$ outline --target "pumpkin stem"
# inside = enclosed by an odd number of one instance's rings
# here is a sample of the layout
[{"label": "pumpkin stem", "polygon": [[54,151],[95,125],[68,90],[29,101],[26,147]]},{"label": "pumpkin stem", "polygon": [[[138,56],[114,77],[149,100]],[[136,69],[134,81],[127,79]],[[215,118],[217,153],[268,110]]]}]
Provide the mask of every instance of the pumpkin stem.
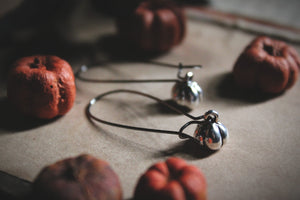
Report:
[{"label": "pumpkin stem", "polygon": [[30,65],[32,69],[33,68],[38,68],[38,66],[40,63],[40,62],[39,58],[35,57],[34,60],[34,62]]},{"label": "pumpkin stem", "polygon": [[39,64],[40,62],[39,58],[35,57],[34,62],[34,64]]},{"label": "pumpkin stem", "polygon": [[270,55],[273,56],[282,56],[280,49],[278,47],[270,45],[264,45],[263,49]]},{"label": "pumpkin stem", "polygon": [[274,50],[273,46],[268,45],[264,45],[263,49],[270,55],[274,55],[273,52],[274,54]]}]

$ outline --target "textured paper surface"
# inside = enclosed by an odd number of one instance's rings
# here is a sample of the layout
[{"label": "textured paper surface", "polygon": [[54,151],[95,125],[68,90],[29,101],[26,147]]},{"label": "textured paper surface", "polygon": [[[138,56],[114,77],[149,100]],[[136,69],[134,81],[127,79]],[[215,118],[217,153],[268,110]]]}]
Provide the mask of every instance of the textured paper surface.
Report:
[{"label": "textured paper surface", "polygon": [[[47,123],[36,123],[27,124],[26,119],[20,120],[7,110],[7,103],[5,99],[5,87],[1,91],[1,109],[6,112],[1,112],[2,126],[0,130],[0,170],[4,171],[25,179],[32,181],[43,167],[58,160],[83,153],[89,153],[97,157],[108,161],[119,176],[122,184],[125,199],[133,196],[134,188],[139,176],[151,165],[156,162],[162,161],[171,156],[177,156],[198,167],[202,170],[206,177],[208,185],[208,199],[297,199],[299,195],[300,175],[299,171],[300,161],[299,143],[300,143],[299,82],[291,89],[279,96],[271,98],[263,98],[247,92],[238,90],[231,81],[230,74],[234,63],[239,54],[244,48],[255,36],[250,34],[208,24],[197,21],[189,21],[187,37],[183,44],[177,47],[167,54],[155,58],[156,61],[167,63],[202,64],[204,68],[194,71],[195,77],[204,91],[204,100],[199,107],[190,113],[194,115],[201,115],[209,109],[216,109],[220,115],[220,121],[228,128],[230,135],[229,142],[218,152],[211,154],[201,151],[193,143],[179,139],[177,136],[127,130],[96,123],[91,124],[85,115],[85,108],[89,100],[99,94],[110,90],[123,88],[141,91],[151,94],[163,99],[170,99],[172,83],[132,84],[100,84],[88,83],[77,80],[77,97],[73,108],[67,115]],[[126,124],[160,129],[177,130],[190,119],[161,109],[155,102],[135,95],[117,94],[106,98],[93,108],[93,113],[97,114],[103,118]],[[140,62],[123,61],[115,62],[111,61],[103,65],[96,67],[84,75],[88,77],[111,78],[134,78],[138,79],[149,78],[174,78],[177,73],[175,68],[162,67],[152,64]],[[76,58],[68,60],[76,71],[81,63],[75,63]],[[115,32],[111,24],[102,31],[106,34]],[[105,57],[102,53],[98,53],[96,58]],[[299,47],[294,46],[299,52]],[[194,129],[189,129],[191,134]]]}]

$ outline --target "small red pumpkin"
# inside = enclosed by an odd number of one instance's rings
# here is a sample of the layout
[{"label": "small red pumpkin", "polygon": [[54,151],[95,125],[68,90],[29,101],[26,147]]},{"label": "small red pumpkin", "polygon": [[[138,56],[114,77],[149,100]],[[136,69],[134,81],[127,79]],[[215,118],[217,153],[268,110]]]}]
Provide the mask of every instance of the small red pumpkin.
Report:
[{"label": "small red pumpkin", "polygon": [[90,155],[84,155],[86,154],[73,158],[64,159],[44,168],[38,175],[33,184],[33,199],[42,200],[83,200],[122,200],[122,189],[118,177],[107,162],[96,158]]},{"label": "small red pumpkin", "polygon": [[16,61],[8,77],[7,95],[9,99],[18,110],[27,115],[44,119],[50,119],[67,113],[72,107],[75,99],[76,91],[74,74],[70,65],[64,60],[55,56],[51,56],[35,55],[37,56],[24,57]]},{"label": "small red pumpkin", "polygon": [[160,162],[155,164],[146,171],[146,173],[141,176],[135,189],[134,199],[137,200],[206,200],[206,181],[204,176],[200,170],[196,167],[192,165],[188,165],[185,161],[179,158],[172,157],[164,162]]},{"label": "small red pumpkin", "polygon": [[259,36],[250,43],[241,54],[234,65],[233,72],[235,82],[242,87],[246,88],[255,89],[260,89],[262,92],[275,94],[280,93],[293,86],[297,80],[298,76],[298,72],[300,67],[300,60],[296,50],[292,47],[281,41],[272,39],[264,36]]},{"label": "small red pumpkin", "polygon": [[157,52],[162,52],[166,51],[179,44],[184,38],[186,30],[186,18],[182,8],[175,5],[172,1],[166,0],[149,0],[141,3],[132,14],[127,17],[122,17],[117,19],[117,25],[119,33],[122,37],[127,39],[134,43],[137,47],[146,51]]}]

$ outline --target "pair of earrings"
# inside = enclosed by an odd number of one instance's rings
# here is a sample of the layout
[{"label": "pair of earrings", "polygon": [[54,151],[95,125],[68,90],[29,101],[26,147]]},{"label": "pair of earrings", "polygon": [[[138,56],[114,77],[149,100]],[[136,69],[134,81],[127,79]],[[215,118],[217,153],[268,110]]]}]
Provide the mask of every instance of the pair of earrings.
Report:
[{"label": "pair of earrings", "polygon": [[[197,117],[193,116],[170,105],[158,98],[148,94],[137,91],[121,89],[122,90],[113,90],[99,95],[91,100],[90,101],[86,109],[86,113],[89,118],[102,123],[113,126],[141,131],[161,133],[178,135],[182,139],[190,139],[207,148],[214,151],[220,149],[226,142],[228,138],[228,130],[223,124],[218,121],[219,115],[216,111],[212,110],[207,111],[205,114]],[[104,120],[96,116],[91,113],[91,107],[105,96],[116,93],[129,93],[143,96],[149,98],[178,113],[184,115],[192,120],[182,126],[179,131],[168,130],[164,130],[132,126],[111,122]],[[191,109],[198,105],[202,99],[203,93],[201,88],[197,82],[193,81],[193,72],[187,72],[185,76],[181,76],[182,70],[184,68],[194,68],[200,66],[184,66],[180,63],[178,67],[177,79],[166,79],[120,80],[87,79],[81,76],[81,74],[89,69],[84,64],[76,74],[76,76],[79,80],[97,83],[134,83],[157,82],[176,82],[172,89],[172,99],[178,104],[187,107]],[[183,132],[190,124],[197,124],[197,126],[193,136],[191,136]]]}]

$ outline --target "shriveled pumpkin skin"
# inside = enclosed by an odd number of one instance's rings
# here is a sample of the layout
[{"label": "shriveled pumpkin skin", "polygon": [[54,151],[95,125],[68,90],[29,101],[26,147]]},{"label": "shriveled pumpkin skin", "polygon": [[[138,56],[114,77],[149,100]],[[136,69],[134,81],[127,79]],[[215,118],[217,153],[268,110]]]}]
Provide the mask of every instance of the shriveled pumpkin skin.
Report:
[{"label": "shriveled pumpkin skin", "polygon": [[207,199],[206,190],[206,181],[204,176],[200,170],[196,167],[192,165],[188,165],[185,161],[179,158],[172,157],[165,162],[160,162],[155,164],[151,167],[141,176],[135,189],[134,198],[136,200],[203,200]]},{"label": "shriveled pumpkin skin", "polygon": [[122,191],[118,176],[117,175],[106,161],[99,159],[87,154],[84,154],[76,157],[64,159],[46,167],[41,171],[34,181],[33,186],[33,199],[36,200],[87,200],[122,200]]},{"label": "shriveled pumpkin skin", "polygon": [[252,41],[245,49],[241,54],[234,65],[233,72],[235,82],[240,86],[246,88],[254,89],[258,89],[262,91],[262,92],[274,94],[280,93],[290,88],[294,85],[298,78],[298,73],[300,66],[300,60],[296,50],[292,47],[281,41],[272,39],[264,36],[259,36]]},{"label": "shriveled pumpkin skin", "polygon": [[8,76],[7,93],[9,99],[16,108],[21,112],[27,115],[43,119],[50,119],[67,113],[72,108],[76,95],[75,78],[71,66],[64,60],[56,56],[52,56],[36,55],[37,56],[24,57],[16,61],[13,65],[13,67]]},{"label": "shriveled pumpkin skin", "polygon": [[127,17],[122,17],[117,19],[117,26],[119,33],[123,38],[127,39],[135,44],[139,48],[146,51],[157,52],[164,52],[169,50],[173,47],[181,43],[184,38],[186,30],[186,18],[184,13],[182,9],[174,4],[170,1],[166,0],[152,0],[143,2]]}]

